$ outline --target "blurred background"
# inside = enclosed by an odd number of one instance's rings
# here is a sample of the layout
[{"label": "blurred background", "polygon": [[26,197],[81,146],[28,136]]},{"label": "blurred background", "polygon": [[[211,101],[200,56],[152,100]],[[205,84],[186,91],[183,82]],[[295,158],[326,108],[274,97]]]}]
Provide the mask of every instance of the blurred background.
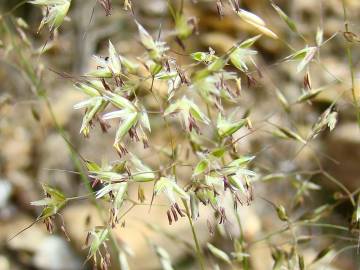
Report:
[{"label": "blurred background", "polygon": [[[96,127],[88,139],[79,134],[82,114],[72,107],[85,97],[74,89],[72,81],[56,73],[63,72],[78,76],[96,67],[91,55],[107,55],[108,39],[112,41],[119,53],[134,59],[142,53],[133,16],[123,10],[123,1],[113,1],[112,16],[105,16],[104,11],[96,1],[83,1],[73,0],[67,21],[47,44],[43,55],[38,55],[49,36],[48,31],[36,32],[42,17],[40,9],[29,4],[24,4],[12,12],[13,16],[21,18],[29,25],[18,30],[12,23],[8,33],[2,24],[0,32],[0,270],[41,269],[92,269],[90,264],[84,264],[88,250],[83,249],[87,231],[102,222],[90,199],[67,205],[62,214],[70,243],[60,229],[50,236],[43,223],[35,224],[12,240],[6,240],[33,222],[42,210],[29,204],[43,197],[41,183],[47,183],[60,189],[69,197],[87,193],[78,173],[79,165],[59,132],[60,126],[71,143],[86,159],[98,162],[102,160],[115,160],[117,156],[112,147],[115,129],[106,134]],[[246,242],[253,243],[249,249],[251,269],[272,269],[274,262],[271,255],[277,249],[290,251],[288,245],[289,234],[257,243],[257,240],[284,227],[274,210],[263,198],[288,207],[298,203],[294,216],[299,216],[309,210],[332,203],[337,196],[344,196],[344,189],[320,174],[301,176],[321,187],[298,194],[299,175],[288,173],[321,169],[327,172],[349,191],[355,193],[359,191],[360,130],[356,122],[356,115],[350,90],[339,96],[351,83],[344,31],[343,3],[339,0],[274,1],[296,22],[298,28],[309,44],[290,32],[285,24],[266,0],[253,1],[239,0],[241,7],[260,16],[275,33],[297,50],[314,45],[317,29],[322,26],[325,40],[332,37],[321,49],[321,65],[312,65],[310,73],[312,88],[329,87],[310,102],[292,109],[291,116],[280,114],[275,115],[272,122],[291,126],[295,123],[300,134],[305,134],[326,108],[336,100],[339,122],[333,132],[324,132],[298,154],[299,144],[293,141],[276,139],[268,132],[254,132],[239,142],[240,152],[257,154],[256,170],[265,180],[254,183],[255,201],[249,206],[243,206],[238,209]],[[169,33],[173,26],[166,0],[133,0],[135,18],[155,37],[161,25],[163,39],[167,41],[176,57],[198,51],[207,51],[210,46],[219,55],[223,54],[236,42],[257,34],[256,30],[241,21],[224,0],[224,18],[219,19],[216,1],[185,1],[185,14],[198,19],[199,35],[193,35],[185,42],[186,50],[182,49]],[[131,249],[134,256],[129,256],[130,269],[161,269],[159,260],[150,242],[167,249],[175,269],[199,269],[193,254],[186,244],[192,241],[190,227],[184,219],[169,227],[165,208],[138,206],[128,214],[124,224],[114,230],[119,242]],[[290,100],[295,100],[300,94],[304,79],[304,73],[296,73],[296,64],[280,61],[292,53],[286,43],[265,37],[256,43],[256,63],[264,73],[263,77],[255,75],[258,81],[255,86],[247,85],[244,79],[243,97],[238,107],[243,112],[251,110],[251,117],[256,127],[261,126],[261,120],[282,108],[273,90],[274,84]],[[315,237],[303,241],[301,249],[307,264],[315,259],[323,249],[334,244],[334,250],[308,267],[312,269],[360,269],[360,256],[355,249],[346,249],[336,256],[338,250],[357,243],[357,234],[313,228],[298,232]],[[229,214],[227,224],[217,227],[210,211],[204,208],[195,224],[204,250],[208,241],[230,253],[233,249],[233,239],[240,236],[235,215]],[[354,209],[348,200],[328,212],[321,212],[320,221],[347,227]],[[32,87],[28,77],[18,67],[23,61],[34,67],[51,104],[56,124],[45,99]],[[360,34],[360,0],[346,0],[349,27],[354,34]],[[360,39],[351,42],[355,79],[355,93],[360,94],[359,74]],[[158,168],[162,161],[140,146],[134,145],[132,150],[140,155],[151,168]],[[151,137],[152,143],[161,145],[167,139],[160,125],[155,127]],[[0,0],[0,10],[3,15],[22,1]],[[146,201],[150,203],[152,187],[150,183],[146,190]],[[144,100],[152,107],[151,100],[144,91]],[[181,127],[174,126],[175,134],[181,135]],[[15,39],[19,47],[10,46],[11,39]],[[191,174],[185,169],[181,173],[185,178]],[[181,62],[190,63],[189,57],[184,56]],[[158,85],[158,91],[166,91],[166,87]],[[120,269],[114,258],[113,269]],[[281,269],[299,269],[283,265]],[[333,238],[334,233],[345,239]],[[229,269],[219,262],[221,269]],[[226,205],[232,208],[230,199]],[[216,229],[209,232],[211,225]]]}]

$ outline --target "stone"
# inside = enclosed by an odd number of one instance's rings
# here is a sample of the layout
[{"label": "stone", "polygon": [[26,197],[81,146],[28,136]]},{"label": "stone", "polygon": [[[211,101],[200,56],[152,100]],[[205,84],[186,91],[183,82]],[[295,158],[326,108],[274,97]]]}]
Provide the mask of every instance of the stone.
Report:
[{"label": "stone", "polygon": [[27,227],[34,222],[35,218],[20,214],[15,217],[17,218],[12,219],[5,223],[1,223],[0,238],[0,242],[7,242],[8,247],[12,250],[20,251],[35,252],[37,249],[39,244],[46,238],[47,234],[45,231],[45,226],[40,223],[35,224],[27,229],[17,236],[10,241],[7,240],[18,233],[23,229]]},{"label": "stone", "polygon": [[9,261],[6,256],[2,255],[0,255],[0,269],[5,270],[10,270],[11,268],[10,262]]},{"label": "stone", "polygon": [[11,184],[7,181],[0,179],[0,209],[5,208],[8,203],[8,201],[10,197],[12,192],[12,188]]},{"label": "stone", "polygon": [[81,263],[77,257],[72,251],[70,246],[64,239],[57,236],[48,236],[38,247],[38,248],[33,259],[35,266],[40,269],[53,270],[77,270],[81,268]]}]

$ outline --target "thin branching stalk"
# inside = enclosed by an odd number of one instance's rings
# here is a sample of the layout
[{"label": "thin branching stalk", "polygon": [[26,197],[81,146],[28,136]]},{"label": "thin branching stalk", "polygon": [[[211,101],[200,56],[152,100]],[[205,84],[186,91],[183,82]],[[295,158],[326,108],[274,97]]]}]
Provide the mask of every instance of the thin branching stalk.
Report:
[{"label": "thin branching stalk", "polygon": [[196,253],[198,258],[198,262],[201,270],[205,270],[204,256],[200,245],[199,242],[196,232],[191,216],[188,204],[186,200],[183,200],[183,205],[184,205],[189,224],[191,228],[193,238],[195,245]]},{"label": "thin branching stalk", "polygon": [[[353,100],[354,106],[356,110],[356,116],[358,125],[360,126],[360,109],[357,95],[355,87],[355,71],[353,61],[352,50],[350,41],[346,40],[345,42],[346,50],[348,61],[349,68],[351,79],[351,89]],[[345,0],[342,0],[343,11],[345,32],[348,33],[349,31],[349,21],[347,13],[346,2]]]},{"label": "thin branching stalk", "polygon": [[[240,235],[239,236],[239,240],[241,244],[241,245],[244,249],[243,253],[244,252],[246,252],[247,242],[246,244],[245,235],[243,228],[238,210],[235,208],[234,207],[234,212],[238,226]],[[244,270],[249,269],[250,265],[250,262],[248,257],[244,257],[242,261],[242,266]],[[233,204],[235,204],[235,200],[232,196]]]}]

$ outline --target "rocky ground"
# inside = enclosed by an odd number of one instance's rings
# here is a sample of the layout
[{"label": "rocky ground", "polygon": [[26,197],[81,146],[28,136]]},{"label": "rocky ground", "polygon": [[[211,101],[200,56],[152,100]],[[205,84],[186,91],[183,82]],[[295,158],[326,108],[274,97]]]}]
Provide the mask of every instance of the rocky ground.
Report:
[{"label": "rocky ground", "polygon": [[[33,222],[40,212],[29,203],[43,197],[40,183],[47,183],[56,186],[69,196],[76,196],[86,193],[66,144],[57,130],[46,104],[33,93],[20,71],[13,67],[11,55],[2,47],[0,54],[0,270],[40,269],[71,270],[82,269],[87,250],[82,250],[88,229],[95,225],[100,225],[102,221],[92,203],[86,200],[68,206],[62,213],[70,243],[60,230],[49,236],[44,224],[35,224],[8,243],[8,238]],[[135,27],[118,3],[114,3],[114,10],[111,17],[104,17],[101,8],[97,6],[90,27],[87,22],[94,1],[75,1],[70,16],[72,20],[66,23],[53,47],[40,58],[44,67],[43,78],[56,119],[78,151],[89,160],[114,159],[116,155],[112,148],[114,129],[103,135],[100,130],[95,130],[90,139],[83,138],[78,132],[81,121],[81,113],[72,109],[74,105],[84,97],[74,89],[71,82],[60,77],[48,69],[63,70],[73,74],[80,74],[95,64],[91,60],[91,54],[104,53],[109,37],[121,53],[135,56],[141,47],[133,35]],[[190,229],[185,219],[169,227],[165,210],[161,207],[136,206],[129,214],[124,225],[116,229],[116,237],[137,255],[130,259],[132,269],[158,269],[160,263],[148,243],[148,239],[167,249],[173,261],[179,262],[179,269],[198,269],[186,244],[192,241]],[[341,31],[344,23],[340,0],[319,1],[304,0],[300,1],[275,1],[285,8],[298,23],[299,31],[313,41],[321,16],[319,5],[321,1],[325,38],[340,32],[322,53],[322,63],[331,73],[347,81],[334,84],[331,89],[317,96],[311,107],[294,109],[294,118],[306,120],[316,119],[325,106],[333,101],[341,91],[347,87],[349,72]],[[350,92],[346,93],[338,103],[339,123],[333,132],[321,135],[311,146],[322,153],[319,158],[325,170],[338,179],[352,192],[359,189],[360,130],[357,125]],[[244,93],[243,103],[239,105],[252,104],[256,106],[253,117],[255,123],[275,109],[274,101],[267,86],[274,82],[291,100],[298,96],[298,89],[303,79],[301,75],[294,72],[295,66],[278,64],[276,61],[288,55],[284,44],[267,39],[255,48],[261,52],[257,59],[265,68],[272,81]],[[200,0],[196,7],[188,1],[186,8],[187,12],[199,18],[199,29],[206,33],[189,39],[187,49],[212,47],[216,52],[223,53],[246,33],[254,31],[225,13],[224,20],[219,20],[215,6]],[[280,228],[282,224],[274,219],[272,208],[259,197],[285,202],[295,194],[289,184],[256,183],[255,188],[255,200],[253,204],[238,208],[246,240],[250,242]],[[240,145],[243,153],[260,151],[263,167],[291,170],[293,164],[285,156],[291,156],[296,150],[291,143],[275,145],[266,133],[256,131]],[[166,0],[144,1],[134,1],[137,14],[146,28],[155,30],[167,13]],[[242,1],[244,6],[262,16],[281,35],[298,47],[302,46],[296,38],[288,34],[287,29],[271,8],[269,1]],[[346,269],[358,269],[358,257],[349,252],[337,258],[330,266],[325,263],[331,260],[331,255],[314,265],[312,269]],[[250,249],[252,267],[257,270],[271,269],[272,261],[268,246],[260,243]],[[196,225],[201,243],[205,245],[212,237],[208,229],[207,220],[214,221],[209,211],[204,208]],[[230,250],[226,240],[239,235],[234,214],[229,214],[227,228],[231,235],[221,236],[221,229],[216,235],[217,243],[225,250]],[[360,34],[360,1],[347,0],[350,20],[350,26],[353,32]],[[313,204],[321,205],[326,199],[326,194],[337,191],[338,187],[325,179],[319,179],[323,186],[323,191],[319,196],[311,198]],[[317,87],[332,82],[330,74],[314,68],[311,73],[312,84]],[[23,15],[30,24],[36,26],[40,15],[37,10],[27,6],[17,11],[19,16]],[[360,45],[355,43],[353,52],[355,71],[355,92],[360,94],[359,50]],[[302,168],[311,169],[314,165],[311,152],[305,149],[296,159]],[[319,241],[305,247],[306,260],[311,261],[317,254],[318,246],[327,243]],[[346,205],[333,215],[334,222],[342,222],[349,210]],[[150,166],[156,169],[161,161],[143,151]],[[27,30],[39,48],[43,39],[32,30]],[[165,138],[159,129],[151,140],[159,143]],[[152,186],[148,185],[146,203],[150,203]],[[14,3],[2,5],[3,10],[8,10]],[[282,122],[282,117],[274,116],[274,122]],[[298,127],[305,133],[309,126]],[[268,145],[272,147],[267,151],[261,152]],[[82,34],[87,31],[85,40]],[[170,24],[166,19],[164,25]]]}]

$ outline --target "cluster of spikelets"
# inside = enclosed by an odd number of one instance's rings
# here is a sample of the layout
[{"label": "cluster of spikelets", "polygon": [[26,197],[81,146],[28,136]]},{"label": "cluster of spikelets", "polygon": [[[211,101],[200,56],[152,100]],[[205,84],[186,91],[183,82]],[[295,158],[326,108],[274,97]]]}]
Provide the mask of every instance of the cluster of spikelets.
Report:
[{"label": "cluster of spikelets", "polygon": [[43,25],[48,25],[50,31],[54,31],[56,29],[61,26],[69,10],[71,2],[71,0],[34,0],[29,2],[32,4],[37,5],[43,7],[44,15],[44,16],[40,24],[38,31],[39,31],[45,26]]},{"label": "cluster of spikelets", "polygon": [[[92,127],[98,123],[104,132],[108,131],[114,118],[118,120],[114,142],[114,147],[121,159],[113,162],[100,165],[93,162],[87,161],[88,176],[94,187],[100,184],[101,188],[95,192],[95,198],[109,203],[109,219],[108,226],[98,227],[89,232],[86,244],[89,248],[89,257],[102,269],[107,269],[110,264],[110,256],[106,242],[111,236],[111,231],[121,220],[120,212],[125,201],[130,199],[127,193],[130,185],[146,182],[154,182],[153,198],[163,193],[169,200],[169,207],[166,214],[170,224],[187,215],[192,221],[199,217],[199,204],[203,204],[212,208],[220,224],[226,222],[226,213],[221,201],[221,196],[227,189],[232,194],[235,206],[250,203],[253,198],[252,182],[256,177],[256,173],[248,168],[254,157],[241,155],[237,152],[234,134],[242,128],[253,129],[248,113],[239,120],[235,113],[228,113],[223,103],[237,104],[243,87],[240,74],[248,78],[248,84],[255,83],[256,79],[251,74],[249,66],[257,69],[253,56],[258,52],[251,47],[263,35],[275,39],[279,38],[259,16],[241,9],[231,1],[234,12],[245,22],[257,29],[261,34],[233,45],[224,55],[218,55],[210,48],[208,52],[195,52],[191,54],[192,64],[184,66],[178,66],[177,59],[168,54],[170,49],[166,42],[154,38],[138,21],[134,21],[138,29],[139,40],[144,49],[144,54],[135,61],[119,54],[114,45],[109,40],[107,56],[94,56],[98,68],[86,74],[75,85],[76,89],[84,93],[88,98],[75,105],[75,109],[84,111],[80,132],[86,137],[90,135]],[[150,94],[155,95],[153,90],[154,82],[166,82],[168,89],[166,98],[158,103],[164,104],[156,114],[162,118],[167,127],[169,117],[177,116],[185,136],[199,160],[193,165],[192,179],[182,188],[176,176],[177,163],[175,146],[169,156],[170,163],[160,170],[153,170],[134,154],[129,152],[128,137],[134,142],[142,142],[145,148],[150,147],[148,138],[152,131],[152,113],[148,112],[137,92],[147,80],[151,82]],[[325,111],[314,125],[311,133],[306,139],[288,128],[276,126],[275,136],[296,140],[305,145],[327,127],[331,130],[336,126],[337,115],[332,106]],[[63,22],[70,7],[70,0],[35,0],[30,3],[44,7],[44,17],[39,28],[40,30],[46,23],[51,31],[55,31]],[[53,219],[71,198],[52,188],[44,186],[46,198],[33,204],[45,207],[40,218],[44,220],[48,229],[52,232]],[[196,19],[186,17],[180,8],[178,12],[170,5],[170,12],[175,22],[174,37],[183,48],[186,39],[197,31]],[[297,72],[305,70],[316,54],[322,43],[322,31],[318,30],[316,46],[308,46],[287,56],[283,61],[298,61]],[[305,91],[294,103],[308,102],[325,89],[311,89],[310,76],[306,70],[305,79],[309,91]],[[209,250],[217,257],[226,262],[231,262],[230,257],[224,252],[208,243]],[[272,5],[291,30],[297,32],[296,26],[277,5]],[[159,247],[155,247],[164,267],[169,264],[167,252]],[[286,111],[291,105],[281,92],[277,90],[276,95]],[[284,221],[288,221],[286,210],[281,206],[275,206],[279,218]],[[122,250],[118,257],[125,270],[127,266],[126,258],[131,252]],[[210,138],[206,138],[204,131],[209,125],[217,132]],[[100,1],[108,16],[110,15],[111,1]],[[206,107],[216,112],[215,121],[209,112],[203,112]],[[195,92],[203,103],[198,105],[193,98]],[[222,15],[222,3],[218,1],[219,14]],[[144,201],[143,191],[139,191],[139,200]],[[228,71],[231,64],[237,71]],[[131,8],[130,0],[126,5]]]}]

